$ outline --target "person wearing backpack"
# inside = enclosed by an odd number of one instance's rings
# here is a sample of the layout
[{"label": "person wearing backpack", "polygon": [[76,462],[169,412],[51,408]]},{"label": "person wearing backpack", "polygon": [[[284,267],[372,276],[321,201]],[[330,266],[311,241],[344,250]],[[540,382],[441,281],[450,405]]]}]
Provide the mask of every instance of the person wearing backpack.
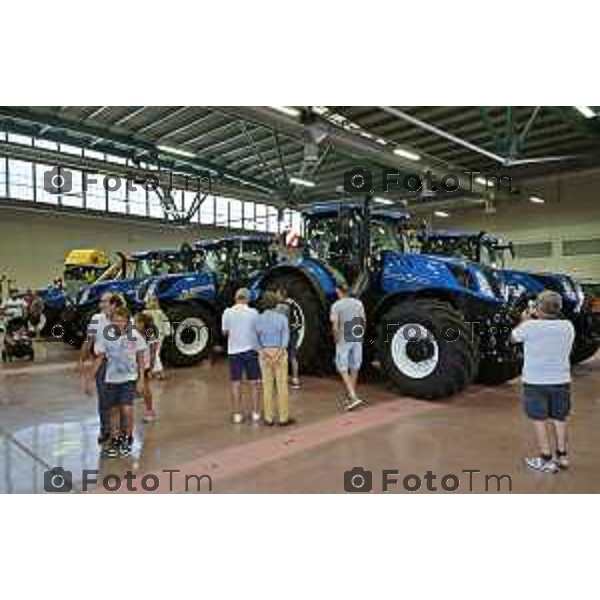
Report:
[{"label": "person wearing backpack", "polygon": [[293,389],[300,389],[298,353],[298,346],[301,327],[302,329],[302,318],[297,304],[288,295],[287,290],[283,287],[279,287],[276,292],[278,299],[277,310],[286,316],[288,320],[289,328],[288,360],[291,374],[289,385]]}]

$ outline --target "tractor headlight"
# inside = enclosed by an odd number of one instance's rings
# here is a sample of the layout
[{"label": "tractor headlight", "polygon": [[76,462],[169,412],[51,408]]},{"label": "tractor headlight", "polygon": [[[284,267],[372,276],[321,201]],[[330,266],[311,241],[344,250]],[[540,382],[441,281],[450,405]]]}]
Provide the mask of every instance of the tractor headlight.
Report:
[{"label": "tractor headlight", "polygon": [[148,304],[152,297],[156,296],[155,291],[156,293],[157,282],[152,282],[148,287],[145,294],[144,295],[143,300],[144,304]]},{"label": "tractor headlight", "polygon": [[474,273],[480,291],[483,295],[494,298],[496,297],[496,294],[491,283],[488,278],[484,273],[479,270],[475,270]]},{"label": "tractor headlight", "polygon": [[577,294],[574,286],[572,282],[568,277],[561,278],[561,285],[563,293],[565,297],[572,301],[577,301]]},{"label": "tractor headlight", "polygon": [[582,287],[581,283],[575,280],[573,283],[576,299],[576,304],[575,311],[578,312],[582,309],[585,299],[585,294]]},{"label": "tractor headlight", "polygon": [[88,287],[83,290],[78,299],[77,304],[85,304],[88,302],[90,295],[90,291],[89,287]]}]

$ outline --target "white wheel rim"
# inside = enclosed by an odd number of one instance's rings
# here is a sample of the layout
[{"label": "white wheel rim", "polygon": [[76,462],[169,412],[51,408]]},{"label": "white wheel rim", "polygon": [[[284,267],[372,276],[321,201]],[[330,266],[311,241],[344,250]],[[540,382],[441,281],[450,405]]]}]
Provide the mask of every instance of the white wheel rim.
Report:
[{"label": "white wheel rim", "polygon": [[305,333],[305,319],[303,311],[301,305],[292,298],[289,298],[289,301],[295,308],[300,321],[300,327],[297,331],[297,350],[301,347],[304,337]]},{"label": "white wheel rim", "polygon": [[[178,324],[175,333],[175,345],[177,349],[182,355],[189,356],[195,356],[204,351],[210,340],[210,332],[208,326],[201,318],[195,317],[189,317]],[[189,343],[182,339],[182,334],[191,330],[195,333],[193,341]]]},{"label": "white wheel rim", "polygon": [[[436,368],[439,362],[439,346],[433,335],[427,328],[422,325],[414,323],[408,323],[401,326],[395,333],[391,342],[391,355],[396,368],[404,375],[413,379],[422,379],[432,374]],[[432,343],[433,355],[429,358],[417,362],[410,358],[407,352],[408,343],[414,340],[428,340]]]}]

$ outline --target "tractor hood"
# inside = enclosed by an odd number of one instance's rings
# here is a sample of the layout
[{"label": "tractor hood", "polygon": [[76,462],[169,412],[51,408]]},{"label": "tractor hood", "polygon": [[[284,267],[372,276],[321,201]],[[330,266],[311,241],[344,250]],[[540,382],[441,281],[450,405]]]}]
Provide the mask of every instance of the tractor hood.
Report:
[{"label": "tractor hood", "polygon": [[[484,300],[500,303],[506,303],[507,293],[503,282],[495,270],[464,259],[434,255],[418,254],[403,254],[386,250],[383,261],[388,263],[386,267],[386,277],[404,279],[414,285],[426,287],[431,286],[465,292],[479,297]],[[390,268],[389,260],[392,259],[394,266]]]},{"label": "tractor hood", "polygon": [[500,273],[509,290],[510,294],[514,296],[524,296],[528,298],[533,298],[543,291],[547,289],[554,291],[560,294],[563,300],[565,310],[579,311],[583,305],[584,299],[584,294],[580,283],[567,275],[554,273],[542,272],[542,273],[509,269],[502,269]]},{"label": "tractor hood", "polygon": [[101,281],[86,287],[79,293],[76,302],[78,306],[91,304],[97,304],[100,298],[104,293],[111,292],[115,292],[124,295],[127,300],[134,300],[136,295],[136,288],[142,282],[138,279],[120,279],[116,280]]}]

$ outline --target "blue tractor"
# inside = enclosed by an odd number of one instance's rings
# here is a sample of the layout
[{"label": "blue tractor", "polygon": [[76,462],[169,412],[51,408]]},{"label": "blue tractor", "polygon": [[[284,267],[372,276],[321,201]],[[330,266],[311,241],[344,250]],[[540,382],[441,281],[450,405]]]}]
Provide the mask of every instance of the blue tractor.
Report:
[{"label": "blue tractor", "polygon": [[380,365],[384,375],[404,394],[420,398],[432,399],[446,397],[460,391],[477,377],[483,382],[494,384],[514,378],[520,371],[519,357],[510,340],[514,319],[507,307],[502,283],[493,269],[464,259],[410,253],[399,230],[406,216],[395,210],[372,209],[369,198],[316,203],[304,212],[305,240],[302,256],[276,264],[254,285],[262,290],[270,286],[284,286],[302,318],[298,352],[303,369],[318,367],[329,361],[331,340],[328,309],[336,296],[336,283],[343,279],[352,286],[354,294],[363,300],[368,315],[367,334],[368,360]]},{"label": "blue tractor", "polygon": [[81,289],[97,280],[110,266],[109,258],[104,251],[96,249],[73,249],[65,256],[63,272],[60,286],[55,282],[42,289],[36,291],[44,304],[44,322],[42,326],[42,335],[49,335],[54,325],[60,322],[63,313],[69,304],[74,302]]},{"label": "blue tractor", "polygon": [[180,250],[152,250],[133,253],[127,256],[117,252],[118,260],[106,269],[102,275],[91,285],[83,286],[72,301],[68,301],[61,318],[65,341],[71,345],[78,346],[83,342],[90,318],[97,312],[100,298],[106,292],[116,292],[122,294],[131,310],[136,312],[144,309],[143,296],[140,296],[140,288],[145,284],[149,284],[153,279],[186,273],[194,270],[195,252],[185,244]]},{"label": "blue tractor", "polygon": [[564,316],[573,322],[576,333],[576,338],[570,361],[579,363],[593,356],[598,348],[598,340],[595,334],[594,317],[589,301],[585,296],[581,284],[570,276],[564,274],[544,272],[538,273],[507,268],[505,264],[507,255],[514,256],[513,245],[492,234],[484,232],[456,231],[428,231],[424,230],[419,233],[421,251],[430,254],[465,258],[498,270],[506,286],[509,296],[519,312],[524,310],[530,300],[534,299],[542,290],[549,289],[557,292],[562,296]]},{"label": "blue tractor", "polygon": [[218,239],[210,239],[197,242],[189,252],[193,263],[189,268],[178,273],[152,277],[137,287],[137,299],[144,305],[153,295],[157,299],[170,324],[170,334],[165,338],[163,346],[163,357],[166,363],[176,366],[184,366],[194,364],[206,357],[213,345],[220,343],[220,318],[224,309],[232,303],[236,288],[244,286],[251,287],[264,271],[273,266],[276,260],[273,245],[274,237],[267,234],[234,235]]}]

